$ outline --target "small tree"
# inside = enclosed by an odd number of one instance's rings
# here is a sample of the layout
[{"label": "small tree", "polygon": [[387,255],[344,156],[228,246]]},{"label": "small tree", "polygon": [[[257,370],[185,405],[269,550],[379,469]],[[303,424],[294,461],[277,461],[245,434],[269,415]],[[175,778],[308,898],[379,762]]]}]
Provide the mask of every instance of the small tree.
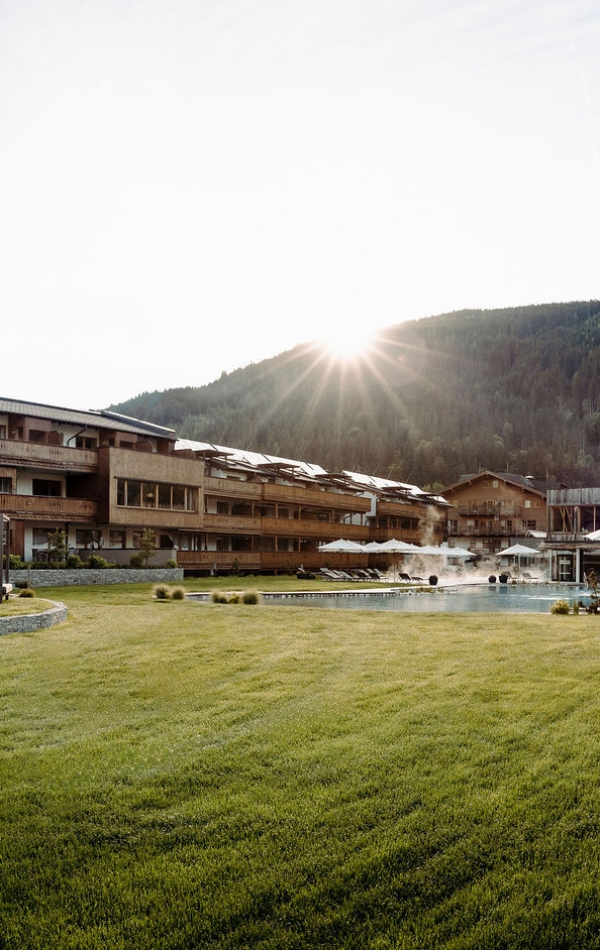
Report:
[{"label": "small tree", "polygon": [[156,551],[156,542],[154,529],[146,528],[141,536],[139,544],[140,546],[140,552],[143,558],[144,568],[147,568],[149,560],[153,557]]},{"label": "small tree", "polygon": [[54,561],[64,561],[68,552],[68,543],[65,531],[61,529],[48,532],[48,552],[49,560]]}]

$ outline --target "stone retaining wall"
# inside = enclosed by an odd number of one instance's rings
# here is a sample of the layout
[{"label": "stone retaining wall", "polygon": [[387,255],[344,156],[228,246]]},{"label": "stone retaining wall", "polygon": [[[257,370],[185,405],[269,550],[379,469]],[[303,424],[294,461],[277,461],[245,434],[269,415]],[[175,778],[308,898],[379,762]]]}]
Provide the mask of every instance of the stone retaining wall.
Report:
[{"label": "stone retaining wall", "polygon": [[137,583],[176,583],[183,580],[183,568],[125,569],[91,569],[84,568],[75,570],[59,569],[50,569],[10,570],[10,582],[14,585],[24,582],[33,589],[44,587],[80,586]]},{"label": "stone retaining wall", "polygon": [[0,616],[0,635],[30,632],[40,629],[47,628],[67,620],[68,616],[68,610],[65,605],[57,602],[52,602],[53,606],[45,611],[33,614],[4,617]]}]

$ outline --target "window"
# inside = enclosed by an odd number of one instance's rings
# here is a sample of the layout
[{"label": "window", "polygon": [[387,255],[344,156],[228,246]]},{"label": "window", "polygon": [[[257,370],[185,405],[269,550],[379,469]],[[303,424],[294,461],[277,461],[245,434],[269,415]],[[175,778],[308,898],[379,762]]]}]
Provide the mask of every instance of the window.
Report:
[{"label": "window", "polygon": [[141,493],[144,507],[149,507],[153,508],[156,507],[156,485],[152,483],[143,483],[142,486]]},{"label": "window", "polygon": [[492,482],[492,486],[495,490],[496,489],[499,487],[499,483],[498,480],[493,480]]},{"label": "window", "polygon": [[7,432],[6,427],[6,425],[2,424],[0,426],[0,439],[6,439]]},{"label": "window", "polygon": [[195,511],[197,507],[197,489],[190,486],[174,485],[159,483],[142,482],[126,479],[117,479],[117,505],[120,506],[171,509]]},{"label": "window", "polygon": [[92,530],[87,529],[76,529],[76,546],[80,548],[84,548],[86,549],[92,544],[94,539]]},{"label": "window", "polygon": [[137,482],[127,482],[126,506],[139,507],[141,506],[141,485]]},{"label": "window", "polygon": [[217,501],[217,514],[225,515],[229,515],[229,502]]},{"label": "window", "polygon": [[530,499],[526,499],[524,505],[525,508],[531,508],[531,501]]},{"label": "window", "polygon": [[62,484],[60,481],[47,479],[34,479],[32,481],[32,494],[40,496],[60,497],[62,490]]},{"label": "window", "polygon": [[537,522],[534,520],[528,520],[527,523],[527,528],[535,530],[537,526]]},{"label": "window", "polygon": [[75,442],[77,448],[79,448],[91,450],[95,450],[97,447],[97,441],[94,437],[88,436],[77,436]]},{"label": "window", "polygon": [[158,489],[158,504],[159,508],[171,509],[171,486],[164,484],[159,484]]},{"label": "window", "polygon": [[125,531],[121,530],[110,530],[109,539],[109,543],[111,548],[125,548]]},{"label": "window", "polygon": [[29,429],[29,441],[34,442],[46,442],[47,436],[47,432],[43,430]]},{"label": "window", "polygon": [[33,546],[38,546],[47,544],[48,538],[48,530],[39,528],[33,528],[32,535]]},{"label": "window", "polygon": [[12,493],[12,479],[8,477],[0,477],[0,493]]}]

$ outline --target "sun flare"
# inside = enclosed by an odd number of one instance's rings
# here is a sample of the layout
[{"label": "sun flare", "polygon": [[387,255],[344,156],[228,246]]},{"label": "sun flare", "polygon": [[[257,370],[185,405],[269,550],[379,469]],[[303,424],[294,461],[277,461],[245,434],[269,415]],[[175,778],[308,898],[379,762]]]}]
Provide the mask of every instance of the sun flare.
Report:
[{"label": "sun flare", "polygon": [[342,329],[336,328],[334,332],[322,336],[320,342],[325,352],[334,360],[342,362],[358,361],[363,358],[372,350],[374,342],[374,335],[372,330],[360,326],[356,327],[349,326]]}]

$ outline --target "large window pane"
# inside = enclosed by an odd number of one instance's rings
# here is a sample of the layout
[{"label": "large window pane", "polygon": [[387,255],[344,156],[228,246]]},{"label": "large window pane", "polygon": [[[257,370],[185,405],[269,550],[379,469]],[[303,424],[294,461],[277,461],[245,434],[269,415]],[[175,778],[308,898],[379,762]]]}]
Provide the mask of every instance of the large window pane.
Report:
[{"label": "large window pane", "polygon": [[164,508],[171,508],[171,485],[160,484],[158,487],[158,501],[159,507]]},{"label": "large window pane", "polygon": [[129,506],[134,506],[138,507],[141,506],[141,485],[137,482],[127,482],[127,500],[126,504]]},{"label": "large window pane", "polygon": [[156,485],[153,483],[142,483],[142,503],[144,507],[156,507]]}]

